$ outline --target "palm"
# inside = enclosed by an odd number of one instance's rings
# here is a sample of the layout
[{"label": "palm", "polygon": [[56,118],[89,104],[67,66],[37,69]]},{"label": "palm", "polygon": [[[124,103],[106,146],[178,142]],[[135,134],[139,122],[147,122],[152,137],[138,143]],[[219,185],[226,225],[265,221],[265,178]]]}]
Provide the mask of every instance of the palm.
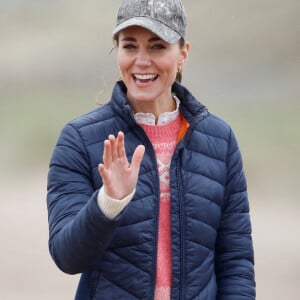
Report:
[{"label": "palm", "polygon": [[120,131],[116,139],[112,134],[104,143],[103,163],[99,165],[99,171],[103,182],[105,193],[109,196],[116,199],[122,199],[131,193],[134,189],[136,185],[141,162],[144,154],[144,146],[138,146],[135,151],[132,158],[131,164],[129,164],[126,154],[124,143],[124,134]]}]

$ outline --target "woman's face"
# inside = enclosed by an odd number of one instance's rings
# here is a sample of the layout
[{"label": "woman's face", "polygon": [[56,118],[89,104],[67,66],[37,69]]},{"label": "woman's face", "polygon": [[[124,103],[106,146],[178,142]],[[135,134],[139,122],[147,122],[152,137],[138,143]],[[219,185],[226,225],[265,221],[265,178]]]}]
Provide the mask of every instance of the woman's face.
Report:
[{"label": "woman's face", "polygon": [[118,64],[122,79],[127,87],[127,96],[133,107],[137,111],[150,112],[152,106],[159,107],[162,112],[169,110],[170,103],[173,103],[171,92],[171,87],[175,80],[178,68],[186,60],[189,48],[187,42],[182,48],[178,44],[168,44],[162,40],[152,32],[141,27],[135,26],[121,31],[118,36],[117,49]]}]

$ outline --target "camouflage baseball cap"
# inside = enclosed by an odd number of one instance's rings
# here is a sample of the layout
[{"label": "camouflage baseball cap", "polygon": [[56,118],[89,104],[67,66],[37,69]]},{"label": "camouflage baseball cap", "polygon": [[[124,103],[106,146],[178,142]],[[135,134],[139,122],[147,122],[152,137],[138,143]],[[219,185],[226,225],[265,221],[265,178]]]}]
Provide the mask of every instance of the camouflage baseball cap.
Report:
[{"label": "camouflage baseball cap", "polygon": [[113,31],[113,37],[119,32],[124,29],[131,26],[140,26],[153,32],[163,40],[171,44],[176,43],[181,38],[185,38],[186,28],[186,17],[185,10],[180,0],[123,0],[119,8],[117,18],[117,23],[115,28]]}]

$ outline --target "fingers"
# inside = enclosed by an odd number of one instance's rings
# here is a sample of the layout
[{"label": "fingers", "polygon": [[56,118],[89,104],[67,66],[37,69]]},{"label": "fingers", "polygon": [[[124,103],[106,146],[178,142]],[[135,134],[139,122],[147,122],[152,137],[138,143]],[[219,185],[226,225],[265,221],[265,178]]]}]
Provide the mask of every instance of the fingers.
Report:
[{"label": "fingers", "polygon": [[128,163],[125,149],[124,140],[124,136],[123,132],[119,132],[117,137],[116,144],[116,148],[118,157],[125,160],[126,163]]},{"label": "fingers", "polygon": [[110,167],[112,162],[116,160],[117,159],[124,159],[126,164],[128,164],[124,145],[124,134],[121,132],[119,132],[117,137],[116,139],[114,135],[109,135],[108,139],[104,141],[104,145],[103,160],[104,164],[108,167]]},{"label": "fingers", "polygon": [[114,160],[118,158],[118,156],[116,146],[116,139],[114,135],[109,135],[108,140],[110,143],[111,149],[110,149],[111,151],[110,152],[112,160]]},{"label": "fingers", "polygon": [[143,145],[139,145],[136,149],[134,153],[131,161],[131,165],[130,167],[136,171],[138,174],[140,167],[145,151],[145,147]]},{"label": "fingers", "polygon": [[109,140],[105,140],[104,143],[103,160],[104,165],[108,168],[110,168],[112,164],[111,146],[111,142]]},{"label": "fingers", "polygon": [[[104,166],[98,169],[101,174],[104,172],[105,168],[110,169],[117,160],[124,168],[124,165],[127,169],[129,165],[125,149],[124,134],[123,132],[119,132],[116,138],[114,135],[109,135],[108,139],[104,141],[103,162]],[[130,168],[138,172],[140,165],[144,155],[145,149],[144,145],[139,145],[135,150],[131,161]]]},{"label": "fingers", "polygon": [[106,176],[104,164],[99,164],[98,166],[98,170],[104,182],[108,179],[107,178]]}]

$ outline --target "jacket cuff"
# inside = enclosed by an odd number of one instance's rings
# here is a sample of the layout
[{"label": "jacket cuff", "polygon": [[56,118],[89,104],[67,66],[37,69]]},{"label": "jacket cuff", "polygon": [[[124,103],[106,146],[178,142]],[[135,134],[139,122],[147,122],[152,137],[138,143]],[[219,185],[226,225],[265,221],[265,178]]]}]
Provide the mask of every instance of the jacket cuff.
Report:
[{"label": "jacket cuff", "polygon": [[110,218],[108,219],[113,219],[119,215],[132,199],[135,193],[135,189],[129,195],[124,198],[120,200],[118,200],[108,196],[105,192],[103,186],[102,186],[98,194],[97,200],[98,204],[99,207],[106,217]]}]

